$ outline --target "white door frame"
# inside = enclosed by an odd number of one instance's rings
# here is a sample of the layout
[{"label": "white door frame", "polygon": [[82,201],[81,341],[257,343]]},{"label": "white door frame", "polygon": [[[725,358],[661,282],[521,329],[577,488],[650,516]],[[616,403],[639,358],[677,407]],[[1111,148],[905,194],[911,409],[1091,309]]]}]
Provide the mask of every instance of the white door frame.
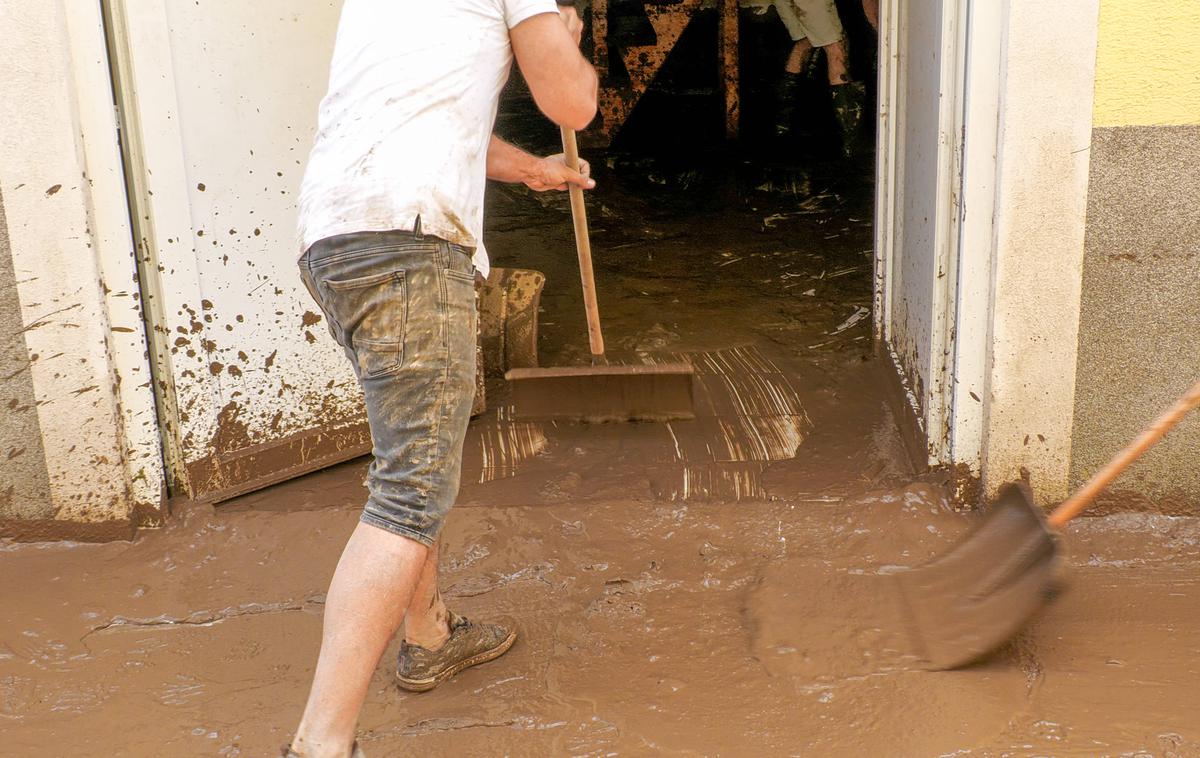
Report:
[{"label": "white door frame", "polygon": [[[174,336],[170,328],[200,290],[199,272],[190,245],[174,244],[174,240],[190,240],[192,231],[182,137],[167,16],[163,0],[144,0],[131,9],[129,0],[103,0],[110,37],[110,54],[114,59],[116,98],[121,112],[130,203],[139,236],[136,242],[147,320],[153,326],[150,336],[160,428],[168,482],[173,493],[189,489],[180,420],[182,408],[189,408],[189,433],[207,439],[217,427],[216,380],[207,372],[196,370],[188,383],[175,383],[170,342]],[[172,286],[164,286],[162,274],[170,271]]]},{"label": "white door frame", "polygon": [[167,518],[165,476],[150,362],[148,337],[142,312],[142,299],[122,160],[118,140],[118,120],[113,108],[114,96],[102,11],[98,3],[64,3],[70,42],[80,123],[79,131],[90,192],[89,217],[108,320],[107,345],[121,425],[122,450],[131,519],[139,526],[161,526]]},{"label": "white door frame", "polygon": [[988,349],[991,300],[992,261],[1000,107],[1000,77],[1004,12],[1003,3],[959,1],[962,23],[960,65],[955,82],[962,94],[958,133],[962,139],[957,168],[959,179],[955,248],[954,338],[948,348],[952,380],[948,397],[950,409],[945,457],[939,463],[964,467],[966,478],[977,479],[981,474],[985,397],[987,393]]},{"label": "white door frame", "polygon": [[[1099,0],[1064,0],[1056,4],[1029,0],[956,0],[945,9],[943,81],[955,83],[942,99],[942,135],[937,207],[941,219],[934,248],[943,285],[935,289],[931,378],[923,399],[908,391],[904,408],[928,445],[927,464],[953,469],[960,480],[983,481],[982,497],[989,497],[1006,481],[1023,476],[1030,478],[1040,499],[1050,501],[1065,496],[1069,469],[1094,81]],[[875,336],[880,349],[894,361],[892,312],[896,243],[904,232],[896,201],[904,148],[898,130],[906,62],[899,57],[899,0],[881,2],[875,296]]]},{"label": "white door frame", "polygon": [[[960,219],[958,213],[963,131],[962,78],[965,74],[966,25],[961,22],[966,16],[968,0],[957,0],[942,8],[942,43],[940,80],[944,86],[940,102],[937,164],[936,217],[933,251],[939,276],[934,284],[931,311],[933,339],[926,352],[929,357],[925,370],[921,398],[899,370],[909,423],[925,441],[928,465],[941,465],[951,458],[950,416],[952,412],[951,360],[957,297],[957,241]],[[875,338],[896,368],[901,364],[893,349],[894,323],[890,317],[894,304],[895,263],[903,231],[903,217],[897,202],[902,187],[905,146],[900,130],[907,62],[901,54],[904,17],[899,0],[883,0],[880,5],[879,90],[875,262]]]}]

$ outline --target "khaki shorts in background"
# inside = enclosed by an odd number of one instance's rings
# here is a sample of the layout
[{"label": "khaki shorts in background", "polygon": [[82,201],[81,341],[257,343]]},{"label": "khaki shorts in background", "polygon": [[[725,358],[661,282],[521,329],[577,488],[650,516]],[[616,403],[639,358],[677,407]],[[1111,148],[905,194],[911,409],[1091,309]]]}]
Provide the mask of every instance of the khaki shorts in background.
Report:
[{"label": "khaki shorts in background", "polygon": [[744,0],[744,6],[765,8],[769,6],[775,7],[792,40],[797,41],[807,38],[814,47],[825,47],[844,39],[844,30],[834,0]]}]

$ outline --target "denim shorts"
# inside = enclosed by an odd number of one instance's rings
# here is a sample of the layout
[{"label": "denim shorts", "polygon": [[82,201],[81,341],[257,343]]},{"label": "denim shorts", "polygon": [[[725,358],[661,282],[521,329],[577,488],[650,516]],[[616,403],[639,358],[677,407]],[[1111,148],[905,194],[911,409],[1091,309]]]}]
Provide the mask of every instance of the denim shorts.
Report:
[{"label": "denim shorts", "polygon": [[334,339],[344,348],[363,390],[374,454],[367,480],[369,496],[361,521],[432,546],[458,493],[464,442],[475,390],[477,317],[472,249],[406,231],[357,233],[330,238],[314,244],[300,259],[301,278],[323,312]]}]

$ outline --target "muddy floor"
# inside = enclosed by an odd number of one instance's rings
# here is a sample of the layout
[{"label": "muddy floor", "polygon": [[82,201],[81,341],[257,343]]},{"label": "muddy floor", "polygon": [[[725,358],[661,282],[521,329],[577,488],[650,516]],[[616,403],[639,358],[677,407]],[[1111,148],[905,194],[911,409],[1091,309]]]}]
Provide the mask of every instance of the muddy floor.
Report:
[{"label": "muddy floor", "polygon": [[[866,182],[831,171],[816,175],[730,162],[709,176],[614,156],[598,168],[601,187],[592,200],[598,281],[614,359],[643,362],[685,356],[698,367],[698,418],[669,425],[578,426],[511,422],[500,382],[489,385],[490,411],[474,422],[467,445],[463,496],[445,532],[443,583],[454,608],[468,615],[512,614],[522,635],[512,653],[425,695],[404,695],[389,682],[394,646],[377,673],[361,724],[368,755],[679,756],[1200,756],[1200,521],[1145,512],[1083,519],[1070,527],[1066,591],[1017,642],[978,666],[948,674],[921,671],[896,616],[891,574],[939,552],[974,519],[950,508],[935,480],[913,474],[882,395],[870,345],[870,214]],[[315,661],[325,587],[363,500],[364,461],[355,461],[215,508],[182,506],[169,526],[126,545],[0,545],[0,756],[273,756],[295,726]],[[586,347],[566,204],[559,198],[506,189],[491,192],[491,251],[498,264],[543,270],[542,360],[545,365],[583,361]]]}]

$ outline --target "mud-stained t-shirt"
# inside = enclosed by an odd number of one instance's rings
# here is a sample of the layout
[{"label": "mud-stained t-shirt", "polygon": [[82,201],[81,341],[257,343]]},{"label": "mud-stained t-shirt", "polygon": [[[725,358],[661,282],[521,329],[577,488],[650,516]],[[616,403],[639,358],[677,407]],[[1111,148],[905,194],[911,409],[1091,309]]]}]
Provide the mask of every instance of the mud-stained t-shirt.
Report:
[{"label": "mud-stained t-shirt", "polygon": [[475,248],[475,267],[486,275],[489,262],[482,242],[483,202],[486,179],[486,158],[501,91],[509,76],[513,57],[508,30],[536,14],[557,12],[556,0],[346,0],[340,19],[327,94],[320,106],[317,133],[300,191],[299,233],[301,254],[317,241],[337,235],[358,232],[418,229],[448,241]]}]

